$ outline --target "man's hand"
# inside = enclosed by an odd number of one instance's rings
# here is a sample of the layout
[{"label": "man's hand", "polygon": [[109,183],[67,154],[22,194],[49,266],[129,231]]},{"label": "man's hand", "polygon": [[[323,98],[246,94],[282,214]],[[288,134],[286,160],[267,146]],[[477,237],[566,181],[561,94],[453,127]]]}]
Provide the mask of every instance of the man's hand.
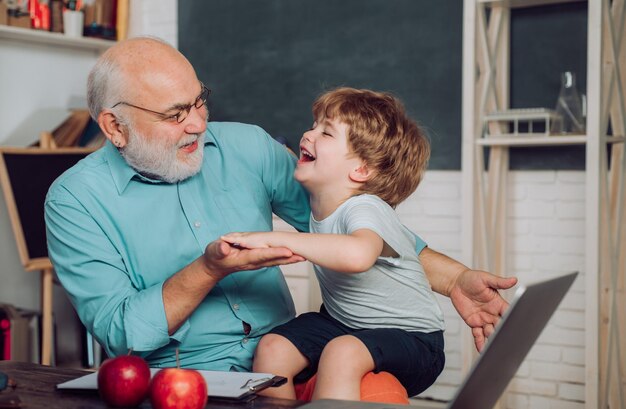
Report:
[{"label": "man's hand", "polygon": [[300,262],[304,258],[294,255],[289,249],[281,248],[257,249],[252,250],[244,249],[238,249],[221,240],[217,240],[206,246],[204,254],[166,280],[163,286],[163,300],[168,327],[168,333],[172,334],[177,331],[219,281],[231,273],[244,270],[252,270],[270,266]]},{"label": "man's hand", "polygon": [[501,297],[497,290],[512,288],[517,282],[515,277],[504,278],[482,271],[466,269],[458,275],[449,293],[450,298],[455,308],[466,323],[471,328],[477,350],[481,351],[487,338],[494,332],[494,327],[508,306],[508,302]]},{"label": "man's hand", "polygon": [[205,250],[203,258],[206,273],[218,281],[233,272],[248,270],[253,270],[265,267],[272,266],[290,264],[304,261],[303,257],[296,255],[289,249],[280,247],[273,248],[251,249],[237,248],[222,240],[216,240],[208,245]]}]

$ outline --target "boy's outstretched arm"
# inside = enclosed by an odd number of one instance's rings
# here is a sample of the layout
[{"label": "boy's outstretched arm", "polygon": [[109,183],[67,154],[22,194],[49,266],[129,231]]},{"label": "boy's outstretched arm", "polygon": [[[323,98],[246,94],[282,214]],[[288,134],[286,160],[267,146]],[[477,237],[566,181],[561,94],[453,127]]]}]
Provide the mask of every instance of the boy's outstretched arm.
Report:
[{"label": "boy's outstretched arm", "polygon": [[285,247],[290,249],[293,253],[303,257],[314,264],[343,273],[359,273],[367,270],[375,263],[383,248],[383,239],[372,231],[367,229],[361,229],[349,234],[325,234],[286,232],[264,232],[230,233],[221,237],[221,239],[233,245],[245,248]]},{"label": "boy's outstretched arm", "polygon": [[[450,298],[456,310],[472,331],[477,351],[482,350],[486,340],[493,332],[495,326],[508,306],[508,302],[502,298],[498,290],[512,288],[518,281],[513,277],[505,278],[496,276],[487,272],[471,269],[453,259],[426,247],[421,252],[419,256],[429,281],[434,291]],[[383,248],[383,240],[375,233],[369,230],[363,229],[348,235],[319,234],[284,232],[229,233],[221,238],[228,243],[248,248],[287,247],[297,254],[320,266],[347,273],[356,273],[364,271],[373,265]]]},{"label": "boy's outstretched arm", "polygon": [[469,269],[464,265],[448,257],[429,248],[425,248],[420,254],[420,259],[433,290],[450,298],[456,310],[466,323],[471,328],[477,350],[481,351],[487,338],[493,333],[494,327],[499,321],[502,315],[508,307],[508,302],[502,298],[498,290],[511,288],[517,283],[517,279],[513,277],[504,278],[482,271]]}]

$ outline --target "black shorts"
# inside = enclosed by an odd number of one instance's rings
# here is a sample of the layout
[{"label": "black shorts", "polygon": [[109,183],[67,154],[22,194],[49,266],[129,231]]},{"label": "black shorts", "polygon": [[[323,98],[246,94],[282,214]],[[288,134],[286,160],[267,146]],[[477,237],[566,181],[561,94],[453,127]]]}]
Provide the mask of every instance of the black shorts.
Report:
[{"label": "black shorts", "polygon": [[285,324],[276,327],[269,332],[286,337],[309,361],[309,366],[295,377],[294,382],[299,383],[305,382],[316,373],[322,352],[328,342],[341,335],[351,335],[362,341],[369,351],[375,364],[374,373],[385,371],[394,375],[406,389],[409,396],[417,395],[432,385],[443,369],[445,363],[443,330],[430,333],[410,332],[395,328],[355,329],[349,328],[330,316],[323,306],[319,313],[312,312],[303,314]]}]

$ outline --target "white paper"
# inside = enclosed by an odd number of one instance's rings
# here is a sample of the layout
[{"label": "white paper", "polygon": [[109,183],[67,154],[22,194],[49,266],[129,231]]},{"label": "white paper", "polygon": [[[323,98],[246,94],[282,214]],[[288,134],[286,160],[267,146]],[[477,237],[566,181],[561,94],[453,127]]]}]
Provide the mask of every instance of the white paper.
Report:
[{"label": "white paper", "polygon": [[[207,383],[209,396],[238,399],[254,391],[254,386],[271,380],[275,376],[267,373],[233,372],[214,371],[198,370]],[[86,390],[97,389],[97,371],[57,385],[57,389]],[[150,368],[152,377],[162,368]]]}]

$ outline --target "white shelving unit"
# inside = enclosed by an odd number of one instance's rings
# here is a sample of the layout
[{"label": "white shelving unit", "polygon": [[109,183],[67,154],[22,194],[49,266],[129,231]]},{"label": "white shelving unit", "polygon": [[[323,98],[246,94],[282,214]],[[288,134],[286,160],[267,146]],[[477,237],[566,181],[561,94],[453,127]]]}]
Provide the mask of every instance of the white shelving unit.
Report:
[{"label": "white shelving unit", "polygon": [[85,37],[78,38],[74,37],[69,37],[61,33],[57,33],[40,30],[30,29],[0,25],[0,39],[15,40],[22,42],[39,44],[44,45],[69,48],[74,48],[86,50],[93,50],[101,53],[115,43],[114,41]]},{"label": "white shelving unit", "polygon": [[[85,95],[84,89],[88,71],[97,57],[116,42],[93,38],[76,38],[46,31],[0,25],[0,57],[3,76],[0,80],[0,115],[8,115],[11,120],[28,110],[49,104],[58,105],[60,96],[69,96],[80,89],[80,94]],[[39,265],[21,266],[16,257],[3,258],[3,265],[0,269],[0,279],[5,274],[13,274],[23,268],[29,271],[40,270],[40,308],[42,312],[42,340],[41,363],[48,365],[54,362],[52,355],[53,335],[53,273],[49,261],[43,260]],[[1,215],[0,226],[0,238],[13,241],[5,215]],[[38,133],[33,135],[30,142],[37,141]]]},{"label": "white shelving unit", "polygon": [[[585,296],[585,408],[626,408],[626,297],[625,293],[626,259],[626,158],[624,151],[626,128],[626,8],[624,0],[588,0],[587,107],[587,135],[557,136],[534,135],[484,138],[484,118],[487,113],[509,109],[509,76],[510,8],[570,2],[575,0],[464,0],[463,74],[463,200],[465,205],[463,217],[464,259],[474,267],[488,270],[501,275],[507,271],[506,215],[507,175],[509,168],[509,146],[530,146],[586,145]],[[473,357],[469,340],[464,353],[464,364],[467,369]],[[491,124],[490,134],[507,133],[506,129],[497,129],[498,124]],[[485,171],[484,146],[489,146],[489,168]]]}]

